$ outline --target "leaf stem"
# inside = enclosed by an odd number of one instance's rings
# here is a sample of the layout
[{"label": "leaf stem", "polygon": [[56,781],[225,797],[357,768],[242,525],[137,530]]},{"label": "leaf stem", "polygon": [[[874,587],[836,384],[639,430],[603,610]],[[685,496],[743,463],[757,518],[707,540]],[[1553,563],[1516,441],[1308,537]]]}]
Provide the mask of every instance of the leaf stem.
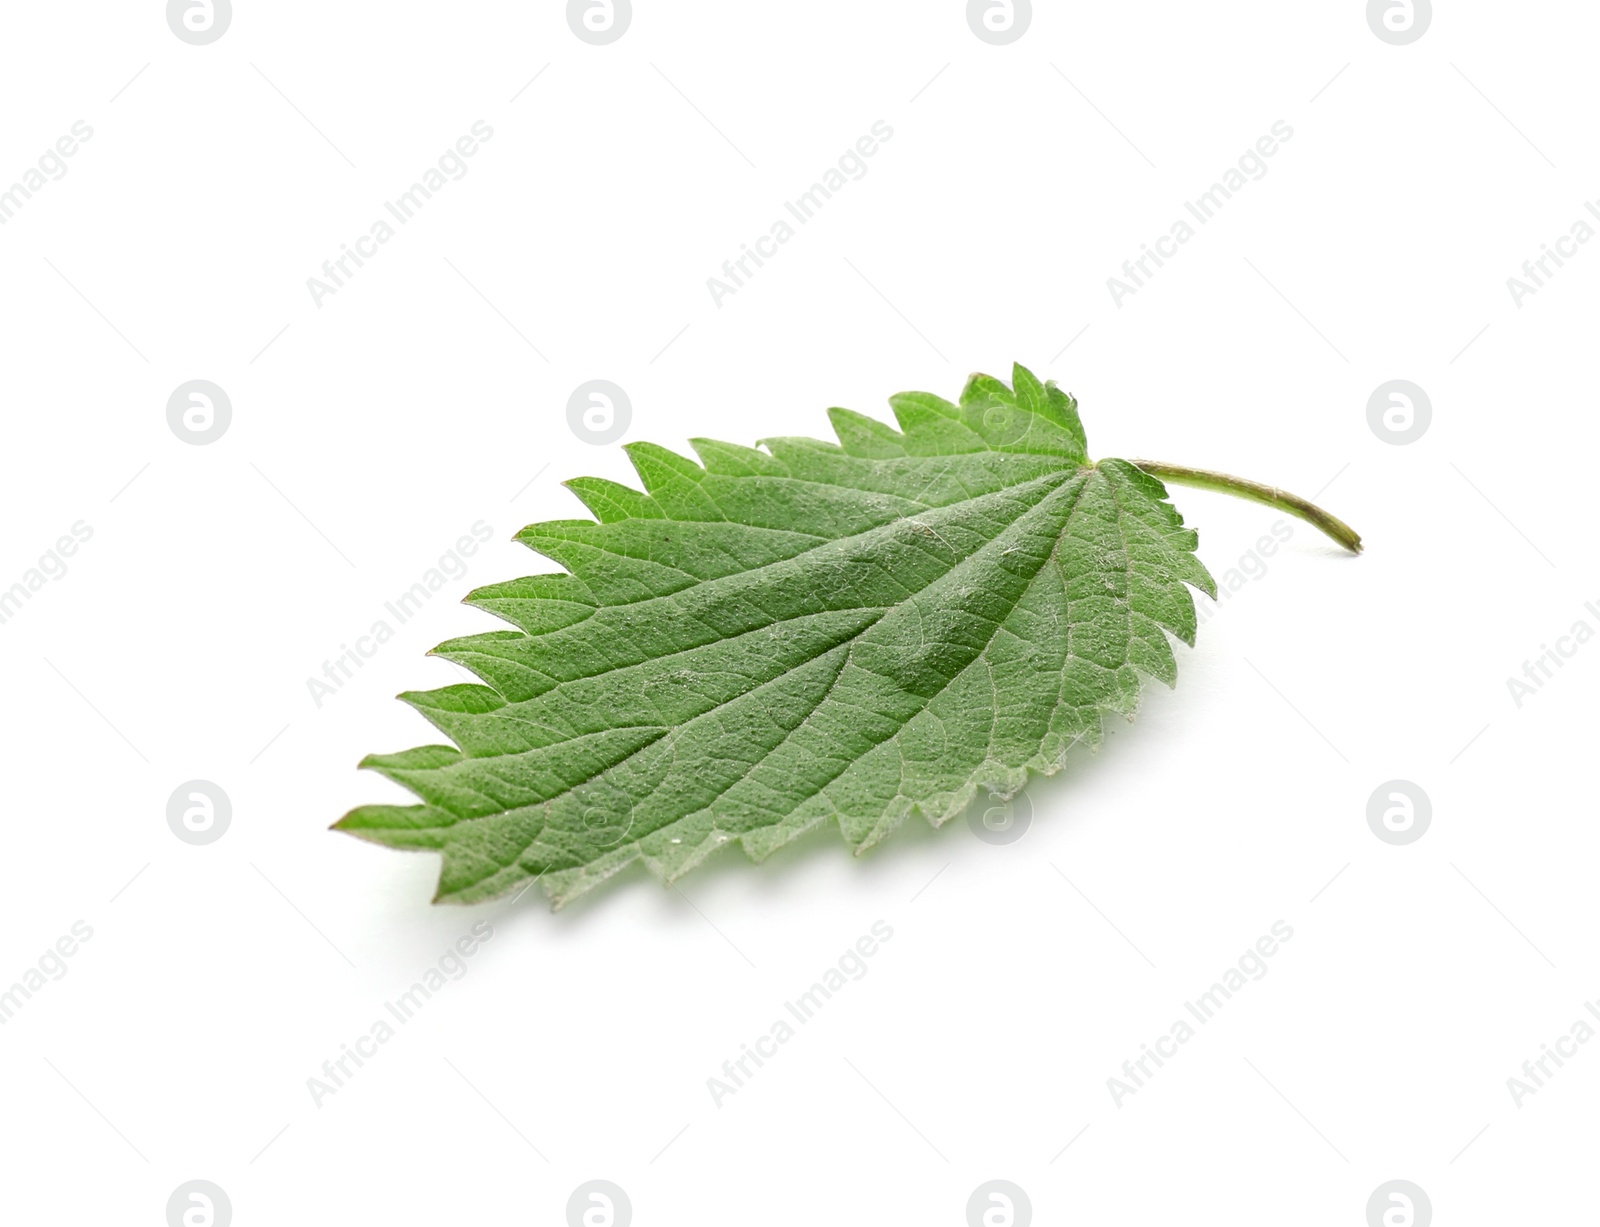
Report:
[{"label": "leaf stem", "polygon": [[1229,494],[1279,509],[1307,521],[1350,552],[1358,554],[1362,551],[1361,537],[1351,527],[1335,516],[1305,499],[1273,486],[1218,472],[1146,460],[1130,460],[1131,464],[1161,481]]}]

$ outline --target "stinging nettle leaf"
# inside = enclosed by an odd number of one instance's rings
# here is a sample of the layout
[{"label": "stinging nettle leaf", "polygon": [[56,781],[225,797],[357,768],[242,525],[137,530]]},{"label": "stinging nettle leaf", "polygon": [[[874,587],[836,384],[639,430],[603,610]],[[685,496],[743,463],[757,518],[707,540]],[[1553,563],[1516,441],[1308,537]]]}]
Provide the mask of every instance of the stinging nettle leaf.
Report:
[{"label": "stinging nettle leaf", "polygon": [[838,442],[771,438],[759,449],[692,439],[699,463],[645,442],[626,446],[644,492],[592,477],[566,483],[595,518],[534,523],[516,537],[566,570],[482,587],[466,599],[515,627],[451,640],[434,650],[484,681],[400,695],[455,743],[369,757],[361,763],[411,790],[422,804],[358,806],[334,826],[388,847],[442,852],[437,901],[478,902],[539,883],[558,907],[639,859],[670,882],[731,842],[757,860],[829,821],[859,855],[917,813],[936,826],[963,812],[979,788],[1010,797],[1035,773],[1059,772],[1072,745],[1099,743],[1105,714],[1133,715],[1143,674],[1175,684],[1171,636],[1193,645],[1197,622],[1189,586],[1215,596],[1215,583],[1194,554],[1197,540],[1144,464],[1176,481],[1228,489],[1313,517],[1276,489],[1150,462],[1090,461],[1075,399],[1018,365],[1011,384],[974,374],[956,404],[923,392],[890,398],[899,429],[842,408],[829,411]]}]

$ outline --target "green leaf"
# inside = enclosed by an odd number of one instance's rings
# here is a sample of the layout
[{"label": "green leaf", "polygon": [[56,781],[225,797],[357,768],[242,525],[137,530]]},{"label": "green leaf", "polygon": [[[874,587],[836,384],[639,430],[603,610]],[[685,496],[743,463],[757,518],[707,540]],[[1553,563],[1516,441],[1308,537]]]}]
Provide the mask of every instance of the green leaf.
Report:
[{"label": "green leaf", "polygon": [[568,571],[482,587],[466,599],[516,627],[448,641],[434,650],[486,682],[401,695],[454,743],[363,760],[420,797],[420,806],[362,805],[335,827],[384,845],[443,853],[437,900],[472,903],[539,883],[559,906],[638,859],[669,882],[733,841],[757,860],[829,821],[860,854],[916,813],[938,826],[964,811],[979,787],[1009,797],[1034,773],[1060,771],[1073,744],[1099,742],[1103,715],[1134,713],[1143,673],[1172,685],[1177,672],[1168,634],[1192,644],[1197,622],[1188,586],[1216,591],[1161,483],[1125,460],[1090,462],[1075,400],[1016,366],[1012,386],[975,374],[956,405],[924,392],[890,399],[900,430],[841,408],[829,412],[840,443],[774,437],[758,449],[694,439],[699,464],[648,443],[627,446],[645,492],[587,477],[567,483],[596,519],[534,523],[517,538]]}]

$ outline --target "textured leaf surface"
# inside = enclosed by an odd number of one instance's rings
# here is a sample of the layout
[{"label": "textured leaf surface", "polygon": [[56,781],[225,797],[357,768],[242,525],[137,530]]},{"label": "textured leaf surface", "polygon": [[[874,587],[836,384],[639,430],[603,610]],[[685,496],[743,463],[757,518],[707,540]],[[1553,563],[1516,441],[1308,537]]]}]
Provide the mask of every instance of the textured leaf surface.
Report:
[{"label": "textured leaf surface", "polygon": [[466,599],[516,627],[452,640],[434,650],[486,682],[401,695],[453,741],[363,761],[420,797],[420,806],[368,805],[349,812],[336,827],[387,846],[443,852],[438,900],[477,902],[539,882],[559,906],[639,858],[670,881],[734,840],[756,859],[831,821],[859,854],[915,813],[938,825],[963,811],[979,787],[1009,797],[1035,772],[1054,774],[1075,742],[1098,743],[1104,713],[1134,713],[1142,672],[1172,685],[1177,670],[1167,633],[1192,644],[1197,623],[1188,585],[1216,592],[1161,484],[1124,460],[1089,461],[1075,400],[1017,366],[1013,385],[974,375],[957,405],[921,392],[890,398],[900,430],[841,408],[830,412],[839,443],[775,437],[758,449],[694,439],[700,464],[644,442],[627,448],[645,492],[591,477],[566,483],[596,518],[531,524],[517,538],[568,571],[482,587]]}]

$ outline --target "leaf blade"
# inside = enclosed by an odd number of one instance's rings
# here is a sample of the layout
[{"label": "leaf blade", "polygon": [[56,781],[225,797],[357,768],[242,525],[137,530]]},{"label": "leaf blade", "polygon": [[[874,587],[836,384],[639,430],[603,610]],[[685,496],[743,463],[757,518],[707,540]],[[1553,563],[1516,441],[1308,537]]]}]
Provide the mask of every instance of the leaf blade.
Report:
[{"label": "leaf blade", "polygon": [[1054,774],[1072,744],[1097,741],[1104,713],[1132,714],[1143,674],[1173,684],[1177,672],[1167,635],[1192,643],[1196,624],[1190,586],[1216,591],[1161,483],[1123,461],[1089,462],[1075,401],[1017,366],[1012,386],[974,375],[957,405],[920,392],[891,398],[901,431],[844,410],[831,411],[839,441],[767,439],[765,452],[697,439],[702,465],[652,445],[629,446],[644,492],[586,478],[568,483],[598,518],[529,525],[517,538],[570,572],[491,585],[468,598],[518,628],[456,639],[435,649],[485,682],[402,696],[455,742],[363,762],[418,794],[421,806],[361,806],[335,826],[378,843],[443,852],[438,899],[472,903],[539,881],[558,906],[639,859],[670,881],[732,841],[758,860],[830,820],[859,855],[916,813],[938,826],[964,809],[980,786],[1009,796],[1033,773]]}]

